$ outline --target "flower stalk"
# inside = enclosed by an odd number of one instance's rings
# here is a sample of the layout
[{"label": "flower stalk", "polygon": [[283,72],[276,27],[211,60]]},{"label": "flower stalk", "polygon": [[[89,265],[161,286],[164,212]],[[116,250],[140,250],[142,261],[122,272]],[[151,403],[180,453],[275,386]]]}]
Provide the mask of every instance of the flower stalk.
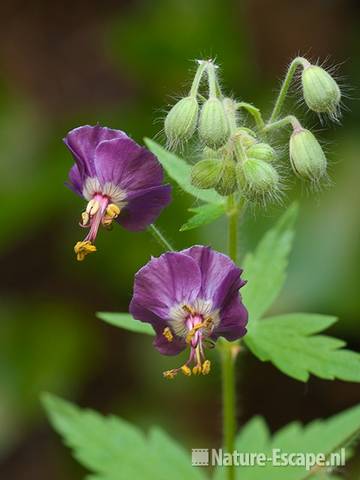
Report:
[{"label": "flower stalk", "polygon": [[294,77],[296,71],[299,66],[305,68],[311,65],[305,58],[301,57],[296,57],[291,63],[289,67],[286,75],[283,82],[279,93],[269,120],[269,124],[270,123],[274,122],[279,116],[283,105],[287,95],[292,81]]}]

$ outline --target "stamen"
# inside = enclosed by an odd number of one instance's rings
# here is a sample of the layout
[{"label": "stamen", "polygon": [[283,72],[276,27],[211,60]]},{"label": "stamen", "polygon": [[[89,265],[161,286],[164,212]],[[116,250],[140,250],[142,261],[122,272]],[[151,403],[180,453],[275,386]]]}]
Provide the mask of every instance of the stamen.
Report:
[{"label": "stamen", "polygon": [[89,201],[86,208],[86,212],[91,216],[94,216],[99,209],[100,207],[100,205],[98,201],[94,199],[93,199]]},{"label": "stamen", "polygon": [[178,369],[174,369],[163,372],[163,373],[164,378],[171,380],[172,379],[177,375],[178,371]]},{"label": "stamen", "polygon": [[94,245],[89,241],[78,241],[74,247],[74,250],[77,256],[77,260],[79,261],[83,261],[87,255],[91,253],[96,252],[96,246]]},{"label": "stamen", "polygon": [[195,310],[191,307],[185,304],[182,307],[183,310],[190,315],[195,315]]},{"label": "stamen", "polygon": [[209,374],[211,368],[211,364],[210,360],[205,360],[202,366],[202,374],[205,375]]},{"label": "stamen", "polygon": [[174,337],[173,336],[173,335],[169,327],[166,327],[163,331],[162,333],[164,337],[165,337],[168,342],[172,342]]},{"label": "stamen", "polygon": [[115,204],[109,204],[106,209],[105,214],[102,220],[102,222],[103,226],[108,227],[112,224],[113,220],[118,217],[121,211],[121,209]]},{"label": "stamen", "polygon": [[202,371],[202,367],[201,364],[198,364],[194,366],[192,370],[193,375],[200,375]]},{"label": "stamen", "polygon": [[85,227],[88,226],[90,218],[90,215],[85,211],[86,212],[82,212],[81,217],[82,217],[81,224],[81,225]]},{"label": "stamen", "polygon": [[191,376],[191,370],[185,363],[181,368],[182,373],[186,376]]},{"label": "stamen", "polygon": [[112,218],[116,218],[120,213],[121,209],[115,204],[112,203],[108,205],[106,211],[106,215]]}]

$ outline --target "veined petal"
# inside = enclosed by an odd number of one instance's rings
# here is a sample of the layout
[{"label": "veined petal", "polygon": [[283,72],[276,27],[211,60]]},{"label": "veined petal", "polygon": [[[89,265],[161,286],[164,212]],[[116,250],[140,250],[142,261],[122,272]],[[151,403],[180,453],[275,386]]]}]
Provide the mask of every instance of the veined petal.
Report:
[{"label": "veined petal", "polygon": [[[201,275],[199,267],[193,259],[181,253],[175,252],[169,252],[162,255],[158,258],[152,258],[151,261],[138,272],[135,277],[133,302],[137,305],[141,305],[144,309],[148,310],[165,321],[169,320],[169,312],[174,305],[183,304],[191,304],[197,297],[201,287]],[[137,311],[132,312],[132,306],[130,306],[130,310],[134,317],[140,320],[142,319]]]},{"label": "veined petal", "polygon": [[75,163],[71,168],[69,172],[68,179],[69,180],[66,184],[69,188],[73,190],[78,195],[82,196],[83,184],[83,180],[81,175],[79,169],[78,165]]},{"label": "veined petal", "polygon": [[240,279],[242,270],[236,266],[232,260],[227,256],[213,250],[209,247],[199,246],[195,246],[188,249],[181,251],[195,260],[199,266],[202,276],[202,281],[200,297],[206,300],[212,300],[214,309],[220,308],[226,301],[228,296],[239,290],[243,286],[245,282]]},{"label": "veined petal", "polygon": [[120,138],[127,137],[125,133],[119,130],[116,130],[105,127],[101,127],[100,125],[92,126],[88,125],[76,128],[70,131],[64,139],[64,142],[73,155],[82,177],[93,177],[96,172],[94,164],[95,158],[95,152],[96,148],[102,141],[109,140],[116,138]]},{"label": "veined petal", "polygon": [[241,301],[241,298],[238,292],[236,292],[227,300],[226,304],[220,312],[220,323],[213,333],[211,337],[214,340],[221,336],[230,341],[238,339],[246,334],[246,327],[248,319],[248,313]]},{"label": "veined petal", "polygon": [[163,171],[161,165],[153,154],[138,144],[128,137],[114,139],[109,141],[101,142],[98,146],[95,153],[95,165],[97,176],[102,184],[109,182],[119,186],[123,190],[129,192],[160,185],[163,179]]},{"label": "veined petal", "polygon": [[126,195],[126,204],[117,220],[118,223],[128,230],[137,231],[145,229],[148,226],[158,217],[163,208],[165,208],[171,201],[171,185],[159,185],[161,186],[152,187],[134,192],[130,193],[130,196]]}]

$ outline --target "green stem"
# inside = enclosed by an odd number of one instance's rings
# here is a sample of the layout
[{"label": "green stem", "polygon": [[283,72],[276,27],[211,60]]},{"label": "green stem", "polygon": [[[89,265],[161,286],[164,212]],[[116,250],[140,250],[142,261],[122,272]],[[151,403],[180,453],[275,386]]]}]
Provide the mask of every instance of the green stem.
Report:
[{"label": "green stem", "polygon": [[296,57],[291,63],[288,69],[287,73],[283,82],[278,96],[271,115],[268,123],[272,123],[277,119],[279,115],[286,97],[291,83],[298,67],[301,66],[305,68],[311,65],[305,58],[301,57]]},{"label": "green stem", "polygon": [[230,257],[235,263],[237,262],[238,242],[238,206],[234,195],[230,195],[228,198],[227,203],[228,227],[228,253]]},{"label": "green stem", "polygon": [[196,98],[200,84],[203,74],[207,68],[207,62],[205,61],[200,61],[195,75],[192,84],[189,94],[189,96],[194,97]]},{"label": "green stem", "polygon": [[289,124],[292,126],[293,130],[301,130],[302,128],[301,124],[298,119],[294,116],[293,115],[289,115],[277,121],[267,124],[262,131],[267,132],[271,130],[282,128],[289,125]]},{"label": "green stem", "polygon": [[221,93],[219,85],[217,81],[216,71],[216,66],[210,60],[207,64],[208,83],[209,85],[209,98],[213,98],[216,97],[221,96]]},{"label": "green stem", "polygon": [[258,128],[261,130],[264,128],[265,124],[260,111],[258,108],[246,102],[241,102],[237,104],[237,108],[242,108],[246,110],[250,115],[252,115]]},{"label": "green stem", "polygon": [[[236,403],[235,380],[235,363],[236,353],[234,356],[233,348],[237,346],[225,340],[221,343],[222,386],[223,414],[223,437],[224,447],[226,452],[232,454],[235,446],[236,420]],[[235,480],[235,474],[234,465],[227,467],[227,480]]]},{"label": "green stem", "polygon": [[[219,342],[222,368],[222,390],[223,412],[223,444],[226,452],[232,454],[235,448],[236,418],[236,402],[235,379],[235,363],[239,347],[239,342],[230,342],[222,338]],[[238,223],[240,214],[245,210],[245,199],[241,198],[239,201],[235,195],[230,195],[227,200],[228,232],[228,253],[232,260],[236,263],[238,258]],[[235,480],[235,472],[234,465],[227,467],[227,480]]]},{"label": "green stem", "polygon": [[158,229],[154,224],[151,224],[148,229],[153,236],[158,242],[161,246],[162,246],[168,251],[174,251],[174,249],[172,246]]}]

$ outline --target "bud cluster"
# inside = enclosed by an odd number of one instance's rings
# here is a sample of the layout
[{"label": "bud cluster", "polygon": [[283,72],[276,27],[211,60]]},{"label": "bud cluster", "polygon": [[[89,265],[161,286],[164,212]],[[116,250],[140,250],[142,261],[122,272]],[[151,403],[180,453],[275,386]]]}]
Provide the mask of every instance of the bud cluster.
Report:
[{"label": "bud cluster", "polygon": [[275,151],[269,144],[258,141],[254,132],[245,128],[237,127],[225,145],[216,151],[205,147],[202,159],[192,167],[191,180],[194,186],[204,189],[214,188],[220,195],[227,196],[237,191],[241,193],[250,200],[257,201],[262,201],[279,194],[280,176],[274,164],[277,156]]},{"label": "bud cluster", "polygon": [[[199,61],[199,65],[190,91],[188,96],[180,100],[171,108],[166,117],[164,127],[166,136],[170,147],[175,147],[188,141],[192,138],[197,131],[198,137],[203,145],[213,148],[218,148],[225,144],[230,134],[230,129],[223,102],[223,97],[221,93],[216,74],[216,66],[210,61]],[[208,98],[203,97],[202,104],[200,104],[199,97],[199,90],[202,79],[205,74],[208,80]]]},{"label": "bud cluster", "polygon": [[[268,122],[263,120],[260,110],[248,103],[237,101],[222,94],[217,75],[217,68],[212,61],[200,61],[189,94],[177,102],[170,110],[165,120],[165,131],[169,146],[173,147],[188,141],[196,136],[201,152],[201,158],[191,169],[191,181],[194,186],[203,189],[215,189],[220,195],[227,196],[236,194],[256,203],[279,198],[283,184],[279,166],[279,158],[271,143],[278,128],[291,126],[293,130],[289,140],[289,164],[296,176],[318,184],[326,175],[327,159],[319,143],[313,133],[303,127],[293,114],[279,119],[279,113],[296,69],[301,65],[302,69],[301,81],[303,98],[309,109],[320,114],[326,113],[333,118],[337,118],[340,109],[341,93],[339,86],[330,74],[320,66],[312,64],[302,57],[297,57],[290,66],[272,114]],[[255,130],[246,128],[238,112],[243,108],[254,118],[256,125]],[[207,78],[207,87],[204,92],[199,92],[203,78]]]}]

